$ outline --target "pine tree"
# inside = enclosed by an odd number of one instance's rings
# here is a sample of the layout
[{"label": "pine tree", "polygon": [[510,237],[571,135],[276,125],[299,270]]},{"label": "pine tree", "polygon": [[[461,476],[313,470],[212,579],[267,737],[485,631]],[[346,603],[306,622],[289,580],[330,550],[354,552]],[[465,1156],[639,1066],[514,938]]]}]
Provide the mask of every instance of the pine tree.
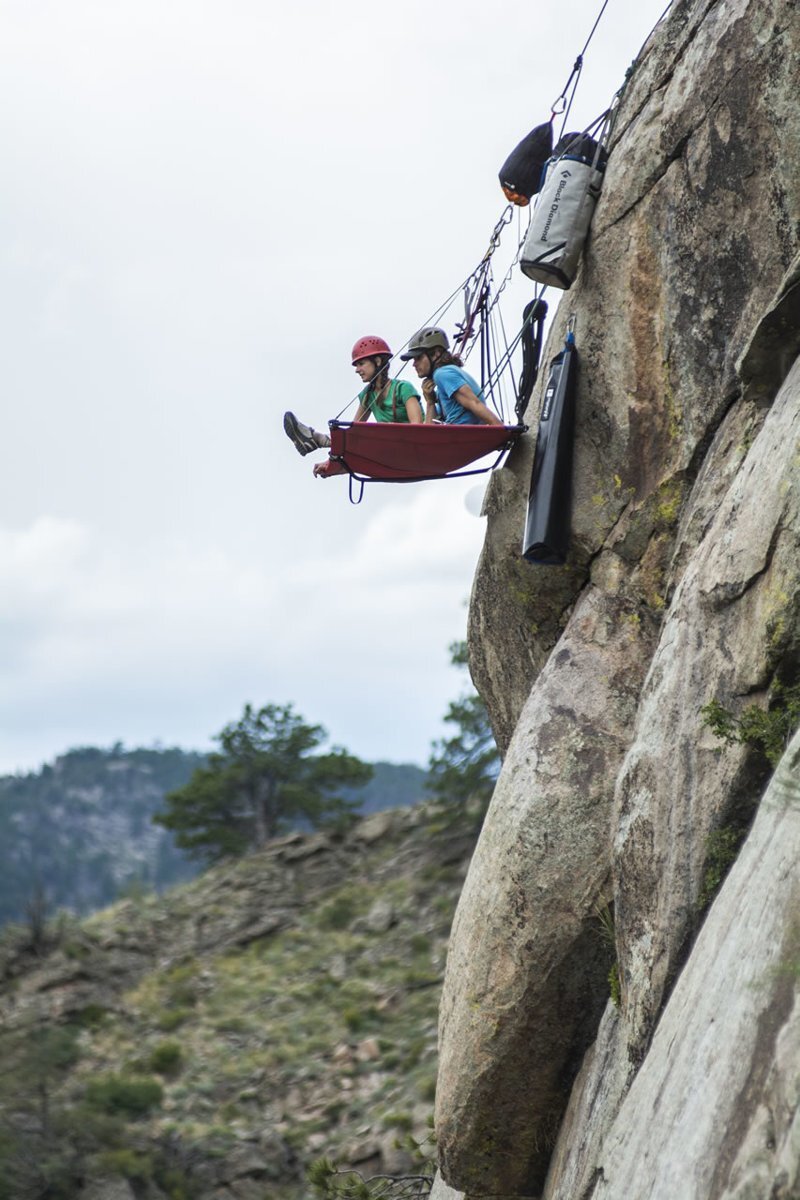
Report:
[{"label": "pine tree", "polygon": [[[455,803],[477,802],[483,812],[488,805],[500,767],[500,760],[484,703],[474,690],[464,694],[450,704],[444,719],[458,730],[452,737],[434,742],[429,763],[429,791],[442,799]],[[467,668],[467,642],[453,642],[449,647],[453,666]]]},{"label": "pine tree", "polygon": [[196,770],[187,784],[165,796],[166,810],[153,817],[156,822],[176,832],[176,843],[194,856],[213,861],[260,847],[271,838],[303,821],[315,828],[342,820],[356,805],[341,795],[342,788],[364,785],[372,776],[372,768],[338,746],[325,753],[314,753],[328,738],[323,726],[307,724],[289,705],[267,705],[256,711],[248,703],[239,722],[229,724],[215,737],[221,752],[210,755],[207,765]]}]

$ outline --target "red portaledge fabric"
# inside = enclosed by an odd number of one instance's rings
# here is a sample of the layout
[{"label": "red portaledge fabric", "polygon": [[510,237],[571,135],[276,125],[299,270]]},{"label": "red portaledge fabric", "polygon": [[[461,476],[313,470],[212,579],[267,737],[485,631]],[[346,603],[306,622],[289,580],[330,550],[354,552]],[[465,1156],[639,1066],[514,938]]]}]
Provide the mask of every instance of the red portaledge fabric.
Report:
[{"label": "red portaledge fabric", "polygon": [[524,426],[488,425],[448,425],[358,422],[354,423],[331,424],[331,456],[323,474],[330,475],[347,472],[376,481],[414,481],[444,477],[488,455],[510,447],[523,431]]}]

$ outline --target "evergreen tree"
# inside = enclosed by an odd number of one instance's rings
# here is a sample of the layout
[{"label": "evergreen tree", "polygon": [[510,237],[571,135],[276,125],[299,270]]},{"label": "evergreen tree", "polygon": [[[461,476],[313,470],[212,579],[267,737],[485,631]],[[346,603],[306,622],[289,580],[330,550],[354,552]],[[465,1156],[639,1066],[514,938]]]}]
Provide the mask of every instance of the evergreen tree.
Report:
[{"label": "evergreen tree", "polygon": [[187,784],[165,796],[166,810],[156,815],[153,820],[176,833],[176,843],[194,856],[212,861],[262,846],[267,840],[303,820],[315,827],[335,822],[353,811],[356,802],[341,795],[343,788],[364,785],[372,775],[372,768],[337,746],[326,753],[314,753],[328,738],[323,726],[307,724],[290,706],[267,705],[256,711],[248,703],[239,722],[229,724],[215,737],[221,752],[210,755],[206,766],[196,770]]},{"label": "evergreen tree", "polygon": [[[477,800],[484,811],[488,805],[500,767],[500,759],[483,702],[477,692],[473,690],[464,694],[450,704],[444,720],[457,728],[454,736],[434,742],[429,763],[429,790],[435,795],[450,802],[463,803],[469,800]],[[466,668],[468,664],[466,641],[452,643],[449,647],[453,666]]]}]

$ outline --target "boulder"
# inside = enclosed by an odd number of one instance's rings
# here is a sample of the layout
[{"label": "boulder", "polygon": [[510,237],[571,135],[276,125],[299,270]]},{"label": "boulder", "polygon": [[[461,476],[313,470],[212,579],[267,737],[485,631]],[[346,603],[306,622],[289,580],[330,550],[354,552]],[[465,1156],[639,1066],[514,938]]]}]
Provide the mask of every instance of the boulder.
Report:
[{"label": "boulder", "polygon": [[385,837],[397,827],[397,814],[390,810],[386,810],[371,814],[358,822],[354,827],[351,835],[354,840],[361,841],[367,844],[371,844]]},{"label": "boulder", "polygon": [[535,1195],[541,1190],[555,1135],[584,1052],[593,1039],[608,996],[608,973],[614,957],[604,938],[599,914],[609,889],[610,827],[614,780],[627,747],[648,645],[647,626],[614,595],[593,587],[581,598],[570,626],[538,680],[518,724],[489,809],[454,920],[440,1012],[440,1062],[436,1100],[436,1131],[444,1180],[463,1191]]}]

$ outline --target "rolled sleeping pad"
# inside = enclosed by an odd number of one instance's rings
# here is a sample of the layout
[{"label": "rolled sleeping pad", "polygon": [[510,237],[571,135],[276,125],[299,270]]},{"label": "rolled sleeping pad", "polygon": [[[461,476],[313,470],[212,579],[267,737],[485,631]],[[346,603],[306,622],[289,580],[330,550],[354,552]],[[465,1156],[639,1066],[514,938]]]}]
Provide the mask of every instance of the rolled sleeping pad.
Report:
[{"label": "rolled sleeping pad", "polygon": [[523,310],[522,335],[521,343],[522,349],[522,368],[515,406],[515,410],[519,421],[523,421],[524,415],[537,379],[541,354],[544,320],[548,310],[548,305],[541,297],[528,302]]},{"label": "rolled sleeping pad", "polygon": [[564,349],[552,361],[539,423],[531,480],[522,553],[527,561],[544,565],[560,565],[565,563],[569,548],[571,516],[572,467],[575,419],[575,389],[578,361],[573,335],[570,331],[566,338]]}]

